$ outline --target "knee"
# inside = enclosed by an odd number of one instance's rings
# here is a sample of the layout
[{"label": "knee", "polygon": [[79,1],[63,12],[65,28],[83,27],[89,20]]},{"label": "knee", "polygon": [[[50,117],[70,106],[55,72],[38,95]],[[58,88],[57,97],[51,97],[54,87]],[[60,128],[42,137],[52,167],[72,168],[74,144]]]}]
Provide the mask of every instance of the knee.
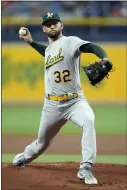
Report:
[{"label": "knee", "polygon": [[94,128],[95,124],[95,119],[93,114],[93,116],[89,116],[86,118],[85,119],[84,123],[83,124],[83,128],[86,128],[87,125],[89,128]]},{"label": "knee", "polygon": [[91,124],[92,125],[94,125],[95,121],[95,118],[93,114],[92,116],[91,116],[87,118],[87,122]]}]

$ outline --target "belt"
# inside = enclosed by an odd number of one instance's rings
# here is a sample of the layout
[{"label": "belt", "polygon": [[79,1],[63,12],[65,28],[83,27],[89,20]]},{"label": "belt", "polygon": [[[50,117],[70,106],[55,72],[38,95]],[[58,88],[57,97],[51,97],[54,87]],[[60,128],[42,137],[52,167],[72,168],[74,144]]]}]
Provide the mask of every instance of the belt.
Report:
[{"label": "belt", "polygon": [[48,95],[47,97],[49,100],[58,101],[65,101],[71,99],[79,97],[78,96],[78,94],[76,93],[69,93],[67,94],[66,94],[59,96]]}]

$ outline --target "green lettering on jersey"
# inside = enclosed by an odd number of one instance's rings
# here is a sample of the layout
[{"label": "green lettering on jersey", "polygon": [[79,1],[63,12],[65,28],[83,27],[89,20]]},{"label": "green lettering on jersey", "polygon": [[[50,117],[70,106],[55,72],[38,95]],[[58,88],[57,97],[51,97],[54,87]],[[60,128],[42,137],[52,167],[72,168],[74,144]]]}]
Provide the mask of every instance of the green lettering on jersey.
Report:
[{"label": "green lettering on jersey", "polygon": [[64,56],[62,56],[62,47],[61,49],[60,47],[59,52],[56,56],[51,57],[51,55],[49,55],[46,61],[45,65],[46,69],[51,66],[63,60],[64,58]]}]

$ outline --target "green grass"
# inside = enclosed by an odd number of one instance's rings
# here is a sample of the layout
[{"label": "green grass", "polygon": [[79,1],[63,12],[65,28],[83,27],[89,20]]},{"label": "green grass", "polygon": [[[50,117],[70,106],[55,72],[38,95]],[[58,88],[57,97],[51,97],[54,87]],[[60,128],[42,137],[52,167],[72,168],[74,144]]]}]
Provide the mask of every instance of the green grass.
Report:
[{"label": "green grass", "polygon": [[[81,158],[81,155],[76,154],[74,155],[61,155],[57,154],[59,155],[53,154],[45,154],[43,155],[42,155],[37,159],[33,162],[67,162],[71,161],[80,162]],[[104,163],[121,164],[126,164],[126,155],[98,155],[96,161],[96,163]],[[8,162],[12,162],[13,158],[14,158],[15,154],[3,154],[2,157],[2,163]]]},{"label": "green grass", "polygon": [[[39,105],[38,107],[32,106],[23,107],[19,106],[9,106],[5,107],[2,107],[2,134],[5,135],[37,135],[37,133],[39,125],[41,113],[42,108]],[[126,133],[126,110],[125,106],[116,106],[105,105],[107,106],[101,105],[90,106],[93,108],[96,118],[96,129],[97,135],[125,135]],[[68,135],[80,134],[81,132],[80,128],[74,124],[70,122],[66,123],[62,129],[61,128],[60,134],[66,134],[64,135],[70,134]]]}]

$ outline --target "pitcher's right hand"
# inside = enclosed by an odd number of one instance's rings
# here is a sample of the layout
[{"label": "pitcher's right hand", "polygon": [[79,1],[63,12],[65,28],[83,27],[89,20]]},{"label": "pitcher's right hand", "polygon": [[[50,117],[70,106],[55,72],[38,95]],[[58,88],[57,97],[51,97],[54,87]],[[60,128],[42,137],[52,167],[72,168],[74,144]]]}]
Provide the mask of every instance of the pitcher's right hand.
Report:
[{"label": "pitcher's right hand", "polygon": [[23,35],[19,34],[19,38],[23,38],[24,40],[25,41],[30,44],[31,44],[31,43],[33,40],[31,36],[31,34],[28,29],[29,28],[23,27],[19,28],[25,30],[26,30],[26,35]]}]

